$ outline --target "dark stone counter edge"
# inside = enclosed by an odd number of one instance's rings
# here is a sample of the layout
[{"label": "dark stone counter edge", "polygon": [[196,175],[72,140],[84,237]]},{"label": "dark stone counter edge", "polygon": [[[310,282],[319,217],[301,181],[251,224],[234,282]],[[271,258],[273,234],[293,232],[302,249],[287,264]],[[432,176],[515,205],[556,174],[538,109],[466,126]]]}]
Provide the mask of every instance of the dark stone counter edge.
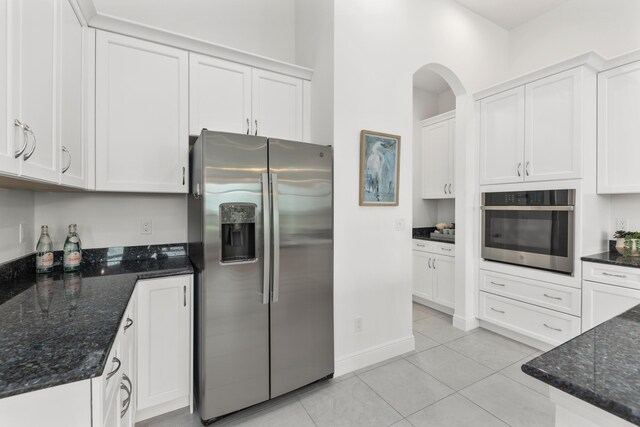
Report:
[{"label": "dark stone counter edge", "polygon": [[640,257],[628,257],[626,258],[616,253],[617,256],[615,260],[603,258],[604,254],[608,254],[610,253],[605,253],[586,256],[581,257],[581,261],[596,263],[605,264],[615,266],[636,268],[640,268]]},{"label": "dark stone counter edge", "polygon": [[634,414],[632,409],[626,406],[611,400],[604,398],[591,390],[580,387],[574,384],[560,379],[544,371],[525,363],[521,367],[522,371],[528,375],[579,399],[632,423],[640,426],[640,416]]},{"label": "dark stone counter edge", "polygon": [[[0,392],[0,399],[67,384],[87,380],[98,377],[102,375],[106,366],[108,357],[110,353],[118,333],[116,332],[108,346],[103,362],[95,371],[76,375],[71,374],[62,380],[58,378],[53,380],[29,385],[22,388],[14,388]],[[130,300],[136,288],[138,280],[142,280],[192,274],[194,273],[193,267],[189,261],[187,268],[170,269],[154,272],[142,272],[137,274],[135,284],[132,288],[128,301]],[[119,329],[127,307],[123,307],[120,316],[120,321],[117,327]],[[0,382],[0,391],[3,387],[2,382]]]},{"label": "dark stone counter edge", "polygon": [[427,237],[419,236],[420,237],[413,236],[412,239],[419,240],[430,241],[440,243],[451,244],[455,244],[455,241],[451,241],[443,239],[439,239]]}]

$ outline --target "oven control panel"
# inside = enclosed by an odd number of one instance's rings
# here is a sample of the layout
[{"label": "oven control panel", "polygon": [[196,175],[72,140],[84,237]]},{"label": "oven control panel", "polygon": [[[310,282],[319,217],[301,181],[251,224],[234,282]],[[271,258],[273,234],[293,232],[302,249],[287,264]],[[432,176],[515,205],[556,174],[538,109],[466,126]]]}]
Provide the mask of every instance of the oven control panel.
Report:
[{"label": "oven control panel", "polygon": [[529,191],[507,192],[501,192],[483,193],[483,206],[569,206],[574,205],[575,190],[551,190]]}]

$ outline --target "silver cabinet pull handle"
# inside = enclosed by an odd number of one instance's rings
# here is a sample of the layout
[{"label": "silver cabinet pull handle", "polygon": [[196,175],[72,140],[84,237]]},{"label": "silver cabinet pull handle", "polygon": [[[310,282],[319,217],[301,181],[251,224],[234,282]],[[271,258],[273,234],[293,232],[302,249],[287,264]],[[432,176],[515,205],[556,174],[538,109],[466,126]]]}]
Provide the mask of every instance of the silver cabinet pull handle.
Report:
[{"label": "silver cabinet pull handle", "polygon": [[447,184],[444,184],[444,194],[447,194]]},{"label": "silver cabinet pull handle", "polygon": [[543,323],[544,326],[549,329],[560,332],[562,331],[562,329],[553,327],[548,325],[549,324]]},{"label": "silver cabinet pull handle", "polygon": [[526,164],[525,168],[526,176],[530,176],[530,170],[529,172],[530,165],[530,161],[527,161]]},{"label": "silver cabinet pull handle", "polygon": [[249,118],[246,119],[247,127],[246,134],[249,135],[250,133],[250,122]]},{"label": "silver cabinet pull handle", "polygon": [[425,247],[425,245],[423,244],[415,244],[419,247]]},{"label": "silver cabinet pull handle", "polygon": [[615,274],[604,272],[602,272],[603,275],[613,277],[623,278],[627,278],[627,276],[622,274]]},{"label": "silver cabinet pull handle", "polygon": [[262,198],[263,234],[263,275],[262,298],[262,304],[269,304],[270,267],[271,253],[271,221],[270,214],[271,210],[269,194],[269,178],[267,173],[261,173],[262,189]]},{"label": "silver cabinet pull handle", "polygon": [[556,297],[548,295],[549,294],[544,293],[543,295],[548,298],[556,300],[562,300],[562,298],[560,297]]},{"label": "silver cabinet pull handle", "polygon": [[107,381],[117,373],[121,366],[121,361],[116,357],[115,356],[112,360],[112,363],[117,363],[117,364],[116,368],[107,374],[106,379]]},{"label": "silver cabinet pull handle", "polygon": [[441,247],[441,250],[449,252],[453,251],[452,250],[451,248],[447,248]]},{"label": "silver cabinet pull handle", "polygon": [[500,283],[496,283],[498,282],[491,281],[490,283],[497,286],[505,287],[507,285]]},{"label": "silver cabinet pull handle", "polygon": [[522,173],[521,175],[522,162],[520,162],[519,164],[518,162],[517,169],[517,173],[518,177],[521,177]]},{"label": "silver cabinet pull handle", "polygon": [[258,134],[258,123],[257,118],[254,122],[255,124],[255,136],[259,135]]},{"label": "silver cabinet pull handle", "polygon": [[273,220],[272,218],[273,227],[273,291],[272,302],[278,302],[279,296],[280,260],[280,237],[279,216],[280,218],[279,209],[279,195],[278,178],[277,173],[271,173],[271,183]]},{"label": "silver cabinet pull handle", "polygon": [[24,126],[20,120],[16,119],[14,121],[14,126],[20,127],[22,129],[23,135],[23,143],[21,147],[14,153],[15,158],[18,158],[25,150],[27,146],[28,142],[28,134]]},{"label": "silver cabinet pull handle", "polygon": [[432,267],[431,266],[431,258],[429,258],[428,261],[428,266],[431,270]]},{"label": "silver cabinet pull handle", "polygon": [[124,399],[122,403],[123,408],[121,411],[121,419],[125,416],[130,406],[131,398],[133,390],[133,386],[131,380],[127,375],[123,373],[123,380],[128,382],[129,386],[128,388],[124,382],[121,382],[120,389],[127,392],[127,398]]},{"label": "silver cabinet pull handle", "polygon": [[186,297],[186,286],[187,285],[183,286],[183,305],[185,308],[187,304]]},{"label": "silver cabinet pull handle", "polygon": [[448,190],[449,194],[452,194],[451,188],[452,186],[451,182],[448,187]]},{"label": "silver cabinet pull handle", "polygon": [[183,166],[182,169],[182,185],[185,185],[185,179],[186,171],[186,167]]},{"label": "silver cabinet pull handle", "polygon": [[434,257],[433,262],[433,269],[436,269],[436,260]]},{"label": "silver cabinet pull handle", "polygon": [[491,310],[502,314],[505,314],[505,311],[498,310],[492,307],[491,306]]},{"label": "silver cabinet pull handle", "polygon": [[127,318],[127,319],[124,326],[124,331],[125,331],[132,326],[134,322],[131,318]]},{"label": "silver cabinet pull handle", "polygon": [[29,159],[32,156],[36,149],[37,145],[36,137],[34,133],[31,129],[28,124],[24,123],[23,125],[26,132],[27,132],[32,135],[33,142],[33,146],[31,150],[27,153],[24,154],[23,159],[25,161]]},{"label": "silver cabinet pull handle", "polygon": [[68,158],[68,162],[66,166],[62,169],[62,172],[63,174],[70,168],[72,161],[71,155],[67,148],[64,146],[62,146],[62,152],[67,154]]}]

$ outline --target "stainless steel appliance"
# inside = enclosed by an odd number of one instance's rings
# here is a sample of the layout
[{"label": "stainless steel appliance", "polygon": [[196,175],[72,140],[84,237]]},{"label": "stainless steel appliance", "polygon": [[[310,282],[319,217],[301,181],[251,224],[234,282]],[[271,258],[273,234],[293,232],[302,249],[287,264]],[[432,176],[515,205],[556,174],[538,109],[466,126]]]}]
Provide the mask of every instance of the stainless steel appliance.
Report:
[{"label": "stainless steel appliance", "polygon": [[574,273],[574,224],[575,190],[542,190],[536,191],[482,193],[482,258],[489,260],[521,265],[570,274]]},{"label": "stainless steel appliance", "polygon": [[332,376],[334,371],[333,324],[333,242],[332,147],[246,135],[214,132],[204,130],[191,149],[191,192],[188,203],[189,217],[189,253],[196,270],[195,364],[196,386],[200,415],[205,422],[283,394],[323,378]]}]

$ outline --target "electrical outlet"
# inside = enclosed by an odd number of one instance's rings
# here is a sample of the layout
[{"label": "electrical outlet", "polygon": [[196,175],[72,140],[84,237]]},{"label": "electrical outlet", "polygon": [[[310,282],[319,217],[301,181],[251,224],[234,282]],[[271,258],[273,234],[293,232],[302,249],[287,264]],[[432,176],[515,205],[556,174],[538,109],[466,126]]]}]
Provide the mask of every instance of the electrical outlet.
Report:
[{"label": "electrical outlet", "polygon": [[395,231],[404,231],[405,229],[405,219],[403,218],[398,218],[400,219],[395,219]]},{"label": "electrical outlet", "polygon": [[628,225],[628,219],[622,218],[616,218],[616,230],[627,230],[629,229]]},{"label": "electrical outlet", "polygon": [[141,222],[141,234],[145,234],[149,235],[152,234],[152,220],[150,219],[142,219]]},{"label": "electrical outlet", "polygon": [[362,332],[363,328],[363,318],[360,316],[354,318],[354,332],[358,333]]}]

